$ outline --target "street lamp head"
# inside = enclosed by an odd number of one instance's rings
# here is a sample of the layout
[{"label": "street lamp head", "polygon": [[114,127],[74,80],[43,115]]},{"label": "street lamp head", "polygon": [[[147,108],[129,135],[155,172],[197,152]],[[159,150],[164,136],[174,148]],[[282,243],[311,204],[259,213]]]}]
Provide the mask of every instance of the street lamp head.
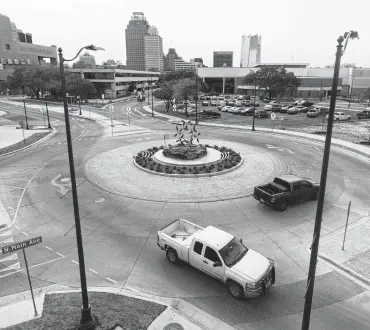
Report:
[{"label": "street lamp head", "polygon": [[101,50],[105,51],[105,49],[101,47],[99,47],[92,45],[88,45],[90,46],[86,46],[84,47],[85,49],[94,51]]},{"label": "street lamp head", "polygon": [[358,33],[357,31],[353,31],[351,30],[350,32],[346,32],[344,35],[344,38],[347,39],[347,38],[354,39],[359,39]]}]

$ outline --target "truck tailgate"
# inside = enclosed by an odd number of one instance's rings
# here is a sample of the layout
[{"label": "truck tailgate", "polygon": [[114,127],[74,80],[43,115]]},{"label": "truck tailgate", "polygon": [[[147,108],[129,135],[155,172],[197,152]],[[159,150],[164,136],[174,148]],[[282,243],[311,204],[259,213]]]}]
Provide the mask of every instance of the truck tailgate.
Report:
[{"label": "truck tailgate", "polygon": [[264,191],[262,187],[255,187],[254,189],[254,193],[253,197],[256,199],[260,201],[264,201],[270,203],[273,196],[265,191]]}]

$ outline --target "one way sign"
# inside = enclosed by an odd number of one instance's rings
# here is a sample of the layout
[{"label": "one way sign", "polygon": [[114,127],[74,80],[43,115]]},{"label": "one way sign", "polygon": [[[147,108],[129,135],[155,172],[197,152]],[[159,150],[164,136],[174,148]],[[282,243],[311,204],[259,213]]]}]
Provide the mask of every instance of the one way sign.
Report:
[{"label": "one way sign", "polygon": [[4,255],[10,253],[32,246],[37,244],[42,243],[42,237],[40,236],[35,238],[34,238],[20,242],[11,244],[11,245],[6,246],[2,247],[2,252]]}]

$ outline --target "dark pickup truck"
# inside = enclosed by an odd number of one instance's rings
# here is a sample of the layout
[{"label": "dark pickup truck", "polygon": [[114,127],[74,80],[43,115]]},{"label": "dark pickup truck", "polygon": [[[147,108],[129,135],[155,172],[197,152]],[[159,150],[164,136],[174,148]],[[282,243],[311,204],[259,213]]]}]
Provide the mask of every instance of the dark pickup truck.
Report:
[{"label": "dark pickup truck", "polygon": [[319,193],[319,183],[309,179],[300,177],[293,175],[284,175],[276,178],[271,182],[262,186],[255,187],[253,196],[255,199],[276,209],[282,211],[286,210],[288,204],[291,204],[306,200],[317,200]]}]

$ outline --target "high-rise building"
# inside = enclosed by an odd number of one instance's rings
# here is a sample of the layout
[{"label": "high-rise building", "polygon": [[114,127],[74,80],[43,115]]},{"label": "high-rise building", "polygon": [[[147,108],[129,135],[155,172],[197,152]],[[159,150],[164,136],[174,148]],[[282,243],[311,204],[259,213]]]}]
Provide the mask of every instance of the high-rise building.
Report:
[{"label": "high-rise building", "polygon": [[242,37],[241,52],[241,60],[240,67],[253,67],[261,63],[261,36],[257,34],[252,36],[250,33],[247,37],[247,35],[243,35]]},{"label": "high-rise building", "polygon": [[175,60],[180,59],[181,59],[176,52],[175,48],[169,48],[169,50],[166,56],[165,63],[165,71],[175,71]]},{"label": "high-rise building", "polygon": [[175,62],[175,71],[179,71],[186,70],[195,69],[198,65],[193,62],[187,62],[182,59],[176,59]]},{"label": "high-rise building", "polygon": [[79,57],[79,62],[81,62],[86,66],[84,67],[88,67],[95,68],[96,66],[95,57],[91,55],[87,52],[85,53]]},{"label": "high-rise building", "polygon": [[213,67],[232,67],[233,65],[233,52],[231,51],[214,51],[213,54]]},{"label": "high-rise building", "polygon": [[134,12],[125,31],[126,43],[126,53],[127,69],[134,70],[145,71],[145,35],[147,35],[149,25],[144,15],[144,13],[140,12]]},{"label": "high-rise building", "polygon": [[148,35],[144,36],[145,54],[145,71],[154,71],[163,72],[163,47],[162,38],[159,36],[157,28],[154,26],[150,26],[148,29]]},{"label": "high-rise building", "polygon": [[191,59],[190,62],[194,64],[193,65],[198,67],[202,67],[204,66],[203,61],[203,59],[201,58],[193,58],[195,59]]}]

